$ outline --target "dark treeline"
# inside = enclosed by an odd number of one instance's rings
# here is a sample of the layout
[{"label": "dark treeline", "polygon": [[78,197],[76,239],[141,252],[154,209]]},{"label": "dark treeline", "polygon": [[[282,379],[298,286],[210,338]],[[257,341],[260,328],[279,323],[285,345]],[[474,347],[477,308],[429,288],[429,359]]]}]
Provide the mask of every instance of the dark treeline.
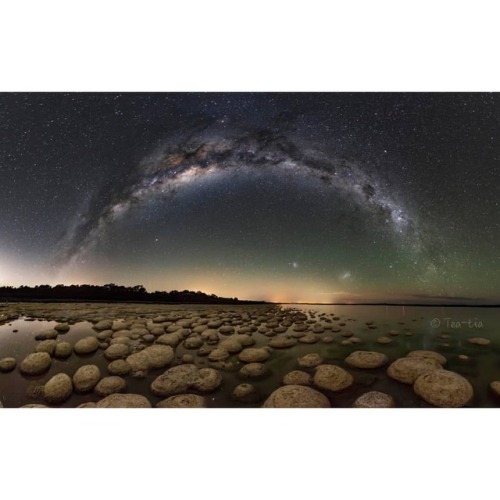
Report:
[{"label": "dark treeline", "polygon": [[227,298],[219,297],[213,294],[209,295],[202,292],[185,290],[181,291],[174,290],[169,292],[163,291],[157,291],[150,293],[141,285],[126,287],[112,283],[101,286],[95,285],[57,285],[53,287],[49,285],[39,285],[32,287],[22,285],[18,288],[10,286],[0,287],[0,300],[5,301],[114,301],[140,302],[187,303],[226,304],[251,303],[264,303],[256,301],[241,301],[236,298]]}]

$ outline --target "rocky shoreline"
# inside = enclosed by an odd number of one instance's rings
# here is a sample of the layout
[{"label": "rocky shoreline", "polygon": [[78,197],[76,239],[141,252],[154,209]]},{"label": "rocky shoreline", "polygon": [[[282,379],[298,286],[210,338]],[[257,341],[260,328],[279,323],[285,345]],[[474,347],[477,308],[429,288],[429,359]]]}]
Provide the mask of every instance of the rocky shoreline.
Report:
[{"label": "rocky shoreline", "polygon": [[[360,390],[360,373],[385,373],[386,378],[396,382],[402,390],[412,391],[425,405],[445,408],[473,406],[474,388],[465,376],[447,369],[447,356],[432,350],[412,350],[395,359],[384,352],[399,335],[412,336],[412,329],[382,331],[374,321],[365,322],[366,331],[372,331],[379,350],[363,349],[363,341],[353,332],[349,320],[332,314],[309,312],[269,305],[247,306],[186,307],[173,310],[156,305],[106,304],[21,304],[3,305],[0,311],[1,322],[7,326],[20,318],[24,321],[56,321],[54,325],[36,333],[34,351],[20,358],[2,351],[0,362],[0,379],[15,370],[23,377],[42,382],[30,389],[21,408],[40,408],[55,407],[72,400],[72,396],[86,394],[95,399],[73,406],[80,408],[202,408],[208,406],[209,398],[225,387],[235,402],[268,408],[335,408],[338,395],[357,387],[360,394],[350,405],[355,408],[389,408],[398,406],[398,396],[375,390]],[[279,354],[300,345],[309,346],[312,352],[296,357],[294,364],[273,387],[259,388],[259,381],[269,379],[272,365],[279,362]],[[326,359],[320,350],[330,345],[348,350],[341,363]],[[70,332],[81,322],[90,322],[87,334],[73,343],[68,341]],[[489,339],[471,338],[469,343],[487,347]],[[64,368],[45,378],[53,363],[60,363]],[[491,381],[491,391],[500,394],[500,381]],[[79,359],[78,368],[70,360]],[[233,377],[230,381],[225,377],[229,372]]]}]

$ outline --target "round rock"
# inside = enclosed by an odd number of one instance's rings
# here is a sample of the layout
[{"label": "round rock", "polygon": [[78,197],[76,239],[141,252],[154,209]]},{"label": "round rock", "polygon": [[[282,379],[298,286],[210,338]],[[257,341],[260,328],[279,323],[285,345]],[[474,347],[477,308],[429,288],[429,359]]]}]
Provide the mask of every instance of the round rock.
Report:
[{"label": "round rock", "polygon": [[297,324],[293,326],[293,331],[298,332],[304,332],[308,330],[308,326],[304,324]]},{"label": "round rock", "polygon": [[163,345],[152,345],[146,348],[142,352],[146,353],[149,359],[149,366],[154,369],[163,368],[170,364],[173,360],[175,356],[174,350],[171,346]]},{"label": "round rock", "polygon": [[15,369],[17,362],[15,358],[13,357],[5,357],[0,360],[0,372],[5,373],[9,372]]},{"label": "round rock", "polygon": [[93,326],[93,329],[98,330],[107,330],[112,329],[113,323],[111,320],[101,320]]},{"label": "round rock", "polygon": [[177,333],[165,333],[156,338],[156,339],[155,343],[158,344],[167,345],[175,348],[182,340],[181,336]]},{"label": "round rock", "polygon": [[232,398],[237,401],[244,402],[254,402],[258,395],[256,388],[252,384],[244,383],[235,387],[232,392]]},{"label": "round rock", "polygon": [[129,337],[132,335],[131,331],[129,330],[117,330],[112,334],[112,338]]},{"label": "round rock", "polygon": [[189,387],[193,386],[198,374],[198,368],[193,364],[184,364],[170,368],[164,373],[156,378],[152,383],[150,387],[153,394],[163,397],[167,397],[172,395],[185,393]]},{"label": "round rock", "polygon": [[244,378],[259,378],[264,377],[270,374],[270,369],[261,363],[248,363],[239,370],[240,376]]},{"label": "round rock", "polygon": [[212,368],[201,368],[198,373],[195,381],[192,386],[196,389],[201,392],[211,392],[217,389],[221,385],[222,381],[222,375],[216,370]]},{"label": "round rock", "polygon": [[230,356],[229,352],[225,349],[221,348],[216,348],[211,351],[208,356],[208,360],[216,362],[219,361],[223,361],[229,358]]},{"label": "round rock", "polygon": [[319,354],[315,353],[310,353],[298,358],[298,365],[302,368],[312,368],[317,366],[323,363],[323,359]]},{"label": "round rock", "polygon": [[[150,367],[150,358],[144,350],[132,354],[127,357],[126,362],[130,365],[132,373],[143,372],[147,372]],[[169,347],[168,345],[164,347]]]},{"label": "round rock", "polygon": [[425,373],[437,370],[442,368],[441,364],[434,359],[428,358],[412,357],[406,357],[404,358],[400,358],[394,361],[388,368],[387,373],[390,377],[403,383],[409,384],[413,384],[419,376]]},{"label": "round rock", "polygon": [[500,398],[500,381],[494,381],[489,384],[490,391],[498,398],[499,396]]},{"label": "round rock", "polygon": [[370,392],[366,393],[356,399],[352,406],[355,408],[391,408],[395,406],[394,399],[389,395],[381,392],[375,391]]},{"label": "round rock", "polygon": [[147,328],[132,328],[130,337],[133,338],[137,338],[142,337],[149,334],[149,330],[145,329]]},{"label": "round rock", "polygon": [[197,352],[197,356],[204,357],[204,356],[208,356],[208,354],[214,349],[208,346],[202,346]]},{"label": "round rock", "polygon": [[20,369],[21,373],[28,375],[38,375],[43,373],[48,370],[51,364],[52,360],[49,354],[45,352],[36,353],[30,354],[22,361],[20,365]]},{"label": "round rock", "polygon": [[44,395],[44,399],[50,404],[57,404],[62,402],[68,399],[71,395],[73,388],[71,378],[67,374],[63,373],[58,373],[51,378],[44,386],[43,391]]},{"label": "round rock", "polygon": [[124,392],[126,388],[126,381],[122,377],[116,376],[109,376],[101,379],[97,384],[93,390],[100,396],[107,396],[111,394]]},{"label": "round rock", "polygon": [[108,396],[96,403],[98,408],[151,408],[151,404],[148,399],[141,395],[137,394],[119,394],[115,393]]},{"label": "round rock", "polygon": [[377,343],[384,345],[384,344],[388,344],[392,342],[392,339],[389,337],[385,336],[381,336],[377,338]]},{"label": "round rock", "polygon": [[282,381],[284,385],[303,385],[307,386],[311,385],[313,377],[305,371],[295,370],[290,372],[285,375]]},{"label": "round rock", "polygon": [[247,347],[251,346],[255,344],[255,341],[251,335],[250,335],[242,333],[235,335],[235,337],[234,337],[243,347]]},{"label": "round rock", "polygon": [[57,331],[53,329],[46,329],[48,330],[44,330],[35,336],[35,340],[39,340],[56,339],[58,335]]},{"label": "round rock", "polygon": [[331,407],[329,400],[325,395],[314,389],[300,385],[287,385],[277,389],[268,397],[263,406],[265,408],[327,408]]},{"label": "round rock", "polygon": [[88,336],[76,342],[73,348],[76,354],[89,354],[95,352],[99,347],[99,342],[97,338],[93,336]]},{"label": "round rock", "polygon": [[101,373],[99,368],[95,365],[85,365],[78,368],[78,369],[73,376],[73,383],[76,391],[82,393],[88,392],[94,389],[96,385],[101,377]]},{"label": "round rock", "polygon": [[297,342],[294,338],[290,338],[281,336],[277,336],[277,337],[272,338],[268,343],[269,346],[273,348],[280,349],[284,349],[292,347],[297,344]]},{"label": "round rock", "polygon": [[218,320],[214,320],[212,321],[211,321],[207,324],[209,328],[217,328],[221,327],[222,323],[222,322]]},{"label": "round rock", "polygon": [[238,357],[240,361],[247,363],[260,362],[266,361],[269,357],[269,353],[266,349],[262,348],[246,348],[240,352]]},{"label": "round rock", "polygon": [[332,391],[340,391],[352,385],[353,381],[352,375],[340,367],[333,365],[319,365],[316,369],[313,380],[314,384],[318,387]]},{"label": "round rock", "polygon": [[44,340],[38,343],[38,344],[35,349],[35,352],[45,352],[51,355],[54,353],[57,343],[57,341],[52,339],[47,339],[49,340]]},{"label": "round rock", "polygon": [[219,343],[219,348],[225,349],[228,353],[233,354],[239,353],[243,348],[242,344],[236,339],[231,337],[226,339]]},{"label": "round rock", "polygon": [[456,373],[447,370],[439,369],[420,375],[415,381],[413,388],[416,394],[418,395],[428,403],[435,406],[445,408],[462,407],[468,404],[472,400],[474,395],[472,386],[467,379]]},{"label": "round rock", "polygon": [[63,342],[65,341],[61,342],[58,342],[56,346],[55,347],[54,353],[54,357],[62,359],[65,359],[71,356],[73,350],[71,344],[68,342]]},{"label": "round rock", "polygon": [[468,341],[469,343],[479,345],[488,345],[492,342],[488,339],[478,337],[474,338],[469,338]]},{"label": "round rock", "polygon": [[107,367],[108,371],[113,375],[124,376],[129,374],[132,370],[132,368],[128,362],[122,359],[118,359],[109,363]]},{"label": "round rock", "polygon": [[69,331],[70,330],[70,326],[66,323],[60,323],[56,325],[55,324],[54,329],[59,333],[65,333]]},{"label": "round rock", "polygon": [[313,333],[309,333],[305,335],[298,338],[298,342],[306,344],[312,344],[318,342],[320,338],[319,336]]},{"label": "round rock", "polygon": [[85,402],[87,403],[83,403],[77,406],[77,408],[96,408],[97,406],[98,405],[94,402]]},{"label": "round rock", "polygon": [[152,320],[153,323],[163,323],[168,321],[168,317],[161,315],[155,316]]},{"label": "round rock", "polygon": [[112,338],[114,333],[113,330],[105,330],[100,332],[96,335],[96,337],[97,339],[102,341]]},{"label": "round rock", "polygon": [[442,365],[446,364],[447,360],[446,357],[439,353],[433,351],[425,350],[416,350],[414,351],[408,352],[407,357],[413,358],[411,357],[418,358],[433,359]]},{"label": "round rock", "polygon": [[161,401],[155,406],[158,408],[206,408],[206,400],[203,396],[192,394],[180,394],[178,395],[172,396]]},{"label": "round rock", "polygon": [[114,360],[122,358],[129,354],[129,346],[119,343],[115,344],[109,346],[104,352],[105,357],[110,360]]},{"label": "round rock", "polygon": [[373,351],[354,351],[344,360],[350,366],[363,369],[371,369],[380,367],[388,363],[388,358],[385,354]]},{"label": "round rock", "polygon": [[189,337],[185,340],[184,341],[184,347],[187,349],[196,349],[200,348],[203,344],[204,342],[202,338],[198,336],[192,336],[194,337]]}]

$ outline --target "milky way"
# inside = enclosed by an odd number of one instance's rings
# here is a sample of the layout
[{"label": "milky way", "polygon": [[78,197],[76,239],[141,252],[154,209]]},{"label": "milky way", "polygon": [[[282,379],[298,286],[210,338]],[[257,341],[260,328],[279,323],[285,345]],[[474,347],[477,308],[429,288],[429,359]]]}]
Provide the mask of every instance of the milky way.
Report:
[{"label": "milky way", "polygon": [[185,185],[216,172],[233,171],[244,168],[257,169],[261,172],[271,168],[279,169],[283,175],[301,175],[309,182],[320,182],[350,197],[351,201],[390,226],[394,232],[407,244],[412,244],[417,252],[422,250],[423,243],[417,220],[387,194],[387,189],[380,186],[378,180],[364,172],[361,166],[341,158],[333,158],[310,146],[301,145],[285,135],[266,129],[232,135],[222,136],[216,127],[210,127],[197,134],[172,139],[153,155],[142,162],[134,176],[132,182],[119,192],[113,193],[105,207],[97,212],[91,210],[73,224],[61,243],[64,252],[57,256],[57,261],[64,260],[73,261],[90,249],[102,238],[109,225],[124,217],[134,206],[151,199],[163,204]]}]

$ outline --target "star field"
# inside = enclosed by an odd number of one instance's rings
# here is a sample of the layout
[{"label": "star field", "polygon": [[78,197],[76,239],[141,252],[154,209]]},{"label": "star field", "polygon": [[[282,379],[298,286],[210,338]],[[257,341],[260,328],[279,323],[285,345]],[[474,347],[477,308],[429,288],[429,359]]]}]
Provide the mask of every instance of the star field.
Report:
[{"label": "star field", "polygon": [[473,303],[498,302],[500,278],[500,167],[500,97],[496,94],[327,93],[11,94],[0,94],[0,196],[2,212],[0,223],[0,284],[11,285],[49,283],[143,284],[148,290],[194,289],[225,296],[282,301],[339,302],[391,301]]}]

